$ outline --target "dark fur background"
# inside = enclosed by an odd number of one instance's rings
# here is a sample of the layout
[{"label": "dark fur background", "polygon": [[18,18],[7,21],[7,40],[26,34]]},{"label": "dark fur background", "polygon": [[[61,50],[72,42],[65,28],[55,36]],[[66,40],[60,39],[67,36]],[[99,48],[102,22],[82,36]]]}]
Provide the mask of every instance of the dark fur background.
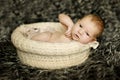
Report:
[{"label": "dark fur background", "polygon": [[[0,80],[120,80],[120,0],[0,0]],[[95,50],[91,50],[91,54],[86,62],[81,65],[76,66],[69,68],[57,70],[47,70],[39,69],[24,65],[21,63],[16,53],[16,50],[12,44],[10,40],[10,37],[13,30],[18,26],[22,24],[38,22],[51,22],[49,21],[57,22],[58,20],[58,15],[59,13],[63,13],[67,14],[72,17],[75,23],[75,21],[80,18],[86,14],[93,13],[98,15],[101,16],[105,23],[105,29],[103,35],[99,38],[100,44],[100,46]]]}]

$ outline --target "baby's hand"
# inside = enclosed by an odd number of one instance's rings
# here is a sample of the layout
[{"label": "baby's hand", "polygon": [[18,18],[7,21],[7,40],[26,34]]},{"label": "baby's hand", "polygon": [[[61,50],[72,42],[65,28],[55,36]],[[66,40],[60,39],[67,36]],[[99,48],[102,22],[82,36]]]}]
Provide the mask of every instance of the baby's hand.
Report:
[{"label": "baby's hand", "polygon": [[71,29],[69,29],[65,32],[65,36],[69,38],[71,38]]}]

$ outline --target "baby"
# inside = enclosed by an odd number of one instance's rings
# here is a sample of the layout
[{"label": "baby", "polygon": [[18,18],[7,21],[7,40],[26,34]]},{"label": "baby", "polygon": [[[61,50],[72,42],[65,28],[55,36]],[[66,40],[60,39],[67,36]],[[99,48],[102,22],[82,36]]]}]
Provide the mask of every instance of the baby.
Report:
[{"label": "baby", "polygon": [[32,36],[32,38],[30,39],[38,41],[54,42],[69,42],[73,40],[77,41],[81,43],[86,44],[91,42],[96,41],[97,37],[98,37],[102,34],[104,26],[103,22],[100,17],[96,16],[97,15],[90,14],[85,16],[81,19],[80,19],[74,24],[72,20],[69,16],[64,14],[60,14],[59,16],[59,20],[62,25],[63,23],[63,26],[65,26],[67,30],[66,31],[65,33],[61,33],[56,31],[56,32],[53,33],[48,31],[36,34],[37,35]]}]

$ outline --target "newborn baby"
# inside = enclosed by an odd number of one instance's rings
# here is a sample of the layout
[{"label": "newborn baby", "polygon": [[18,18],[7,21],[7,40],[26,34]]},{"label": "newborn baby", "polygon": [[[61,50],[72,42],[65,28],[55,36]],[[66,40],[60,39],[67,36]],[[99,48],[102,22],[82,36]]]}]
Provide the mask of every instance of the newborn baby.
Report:
[{"label": "newborn baby", "polygon": [[57,32],[50,32],[48,31],[39,33],[31,37],[32,40],[40,41],[53,42],[69,42],[73,40],[77,41],[81,43],[86,44],[96,40],[98,36],[99,37],[102,34],[104,25],[103,26],[103,22],[101,18],[95,15],[91,14],[85,16],[81,19],[80,19],[74,24],[70,17],[69,16],[64,14],[60,14],[59,16],[59,20],[62,25],[63,23],[63,26],[65,26],[67,30],[66,31],[65,33],[61,33],[56,31]]}]

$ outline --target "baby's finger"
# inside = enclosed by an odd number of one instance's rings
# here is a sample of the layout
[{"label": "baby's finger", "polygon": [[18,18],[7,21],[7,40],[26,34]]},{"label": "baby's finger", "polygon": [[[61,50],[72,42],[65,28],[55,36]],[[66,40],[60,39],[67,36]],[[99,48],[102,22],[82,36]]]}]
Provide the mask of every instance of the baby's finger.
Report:
[{"label": "baby's finger", "polygon": [[65,34],[66,37],[71,37],[71,34],[67,33],[69,34]]}]

